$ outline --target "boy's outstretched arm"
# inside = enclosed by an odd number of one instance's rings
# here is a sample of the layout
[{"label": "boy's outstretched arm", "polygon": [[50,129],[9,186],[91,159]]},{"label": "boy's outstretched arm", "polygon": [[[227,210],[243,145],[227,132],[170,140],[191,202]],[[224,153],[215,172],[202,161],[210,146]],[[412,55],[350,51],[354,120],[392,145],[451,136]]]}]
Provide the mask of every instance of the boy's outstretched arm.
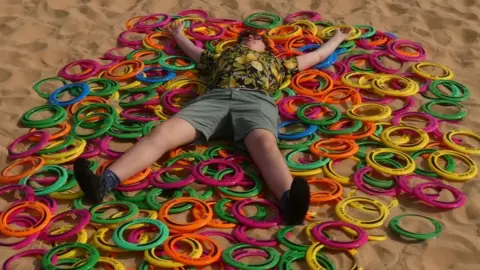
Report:
[{"label": "boy's outstretched arm", "polygon": [[336,30],[335,36],[329,40],[319,48],[316,50],[296,57],[298,65],[300,71],[305,70],[321,62],[327,58],[331,54],[336,50],[340,43],[344,41],[351,31],[351,27],[343,27]]},{"label": "boy's outstretched arm", "polygon": [[193,44],[192,41],[187,38],[184,33],[184,29],[185,23],[183,22],[179,22],[175,21],[169,25],[168,29],[171,34],[174,38],[178,45],[186,55],[193,59],[196,63],[200,63],[200,57],[204,49],[198,47]]}]

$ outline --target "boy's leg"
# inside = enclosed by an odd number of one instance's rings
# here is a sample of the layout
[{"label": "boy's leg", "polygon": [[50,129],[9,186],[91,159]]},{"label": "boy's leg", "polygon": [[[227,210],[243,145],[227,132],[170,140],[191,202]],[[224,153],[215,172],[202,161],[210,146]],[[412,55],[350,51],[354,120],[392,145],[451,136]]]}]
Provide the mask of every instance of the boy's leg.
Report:
[{"label": "boy's leg", "polygon": [[191,142],[203,135],[207,139],[211,136],[228,113],[229,109],[229,103],[212,100],[207,97],[202,97],[190,104],[172,118],[155,127],[148,135],[137,143],[108,168],[101,176],[97,176],[87,168],[90,166],[88,160],[82,159],[76,160],[74,164],[74,173],[77,180],[87,199],[94,203],[98,203],[102,201],[104,196],[123,181],[149,166],[157,160],[166,152],[172,149]]},{"label": "boy's leg", "polygon": [[274,102],[270,97],[260,93],[255,93],[239,91],[234,96],[231,113],[233,126],[235,133],[235,141],[243,140],[248,151],[255,163],[259,168],[266,183],[275,195],[281,202],[285,215],[286,223],[294,225],[301,224],[308,210],[310,198],[310,192],[308,184],[303,178],[297,177],[293,179],[282,154],[278,148],[277,144],[278,110]]}]

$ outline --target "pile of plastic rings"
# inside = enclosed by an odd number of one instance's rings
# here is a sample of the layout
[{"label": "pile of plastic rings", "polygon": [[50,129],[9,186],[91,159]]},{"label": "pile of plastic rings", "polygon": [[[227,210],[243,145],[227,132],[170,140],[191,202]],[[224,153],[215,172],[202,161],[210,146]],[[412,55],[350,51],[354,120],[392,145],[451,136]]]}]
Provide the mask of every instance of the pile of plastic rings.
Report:
[{"label": "pile of plastic rings", "polygon": [[[467,131],[441,131],[440,126],[444,122],[456,124],[467,116],[467,111],[462,102],[470,97],[469,88],[454,80],[453,71],[442,65],[426,60],[426,50],[416,42],[398,39],[394,34],[378,31],[369,25],[354,25],[346,41],[323,62],[290,78],[273,94],[282,120],[278,145],[283,151],[292,175],[306,177],[312,186],[311,206],[330,205],[336,214],[336,220],[317,222],[314,210],[308,214],[304,231],[310,243],[298,244],[288,238],[294,227],[276,227],[283,223],[277,206],[265,198],[265,188],[263,180],[246,152],[228,145],[188,146],[172,150],[158,162],[122,183],[114,192],[114,199],[89,207],[84,205],[83,196],[73,175],[71,164],[77,157],[90,158],[91,170],[99,174],[123,153],[111,149],[112,142],[135,142],[180,110],[189,101],[206,92],[207,86],[199,75],[194,62],[183,54],[165,29],[169,22],[179,20],[187,22],[186,34],[195,45],[218,54],[235,43],[239,33],[246,28],[261,29],[278,57],[298,55],[320,47],[331,37],[339,26],[325,20],[315,11],[296,12],[284,18],[272,13],[254,13],[242,21],[211,18],[203,10],[186,10],[172,16],[160,13],[132,18],[125,23],[127,29],[118,36],[120,47],[111,49],[98,59],[86,59],[73,62],[60,69],[57,76],[38,81],[32,88],[48,103],[29,110],[22,115],[19,124],[31,130],[8,145],[10,165],[0,172],[0,194],[16,192],[17,198],[0,213],[0,233],[11,240],[0,245],[16,250],[22,249],[37,241],[48,244],[49,248],[23,250],[6,260],[2,269],[12,269],[19,258],[31,256],[41,258],[42,269],[89,269],[101,265],[113,270],[127,269],[115,256],[127,252],[144,258],[144,262],[136,268],[144,270],[159,267],[182,269],[195,269],[214,264],[223,269],[290,269],[295,261],[306,260],[309,269],[336,269],[335,261],[327,250],[344,250],[353,260],[353,269],[359,269],[356,250],[370,241],[386,241],[387,235],[370,232],[386,224],[393,233],[413,240],[427,240],[440,235],[443,225],[435,219],[411,214],[389,217],[391,209],[399,205],[396,197],[405,196],[434,208],[451,209],[461,207],[466,201],[465,193],[447,183],[470,180],[476,177],[479,169],[470,156],[480,154],[480,149],[463,144],[466,138],[480,140],[480,135]],[[424,218],[436,228],[432,233],[411,232],[402,228],[399,221],[410,216]],[[277,230],[276,237],[268,240],[249,237],[248,230]],[[343,175],[334,168],[349,160],[357,162],[353,175]],[[332,228],[344,231],[351,239],[343,242],[329,233]],[[248,264],[239,260],[253,256],[266,258],[259,264]],[[376,218],[362,219],[351,214],[349,207]],[[62,87],[45,92],[42,88],[50,82],[62,83]],[[227,247],[219,245],[214,237],[224,237],[231,245]],[[425,123],[422,128],[409,125],[406,121],[414,119]],[[189,222],[179,222],[175,214],[189,214]],[[75,225],[58,226],[70,217],[75,217]],[[71,209],[60,213],[56,203],[70,205]],[[446,200],[439,194],[443,191],[450,192],[452,200]],[[18,151],[18,144],[30,144],[26,151]],[[433,67],[442,69],[441,76],[429,71]],[[387,65],[388,60],[397,62],[397,69]],[[88,240],[87,227],[96,232]],[[405,105],[400,109],[392,104],[399,101]],[[422,158],[428,166],[416,166]],[[420,111],[414,110],[416,102],[421,102]],[[44,112],[50,113],[48,118],[37,117]],[[388,204],[378,196],[390,197]],[[132,40],[132,35],[144,37]],[[440,109],[453,107],[456,111]],[[62,98],[68,93],[72,99]],[[188,253],[180,248],[186,245]]]}]

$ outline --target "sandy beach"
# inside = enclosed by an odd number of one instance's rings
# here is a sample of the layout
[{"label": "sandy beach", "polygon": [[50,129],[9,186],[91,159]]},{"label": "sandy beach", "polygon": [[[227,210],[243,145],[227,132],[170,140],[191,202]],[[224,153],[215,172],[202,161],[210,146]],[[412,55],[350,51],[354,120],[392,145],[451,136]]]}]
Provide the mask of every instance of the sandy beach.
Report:
[{"label": "sandy beach", "polygon": [[[174,14],[185,9],[203,9],[213,18],[228,18],[240,20],[253,12],[264,11],[274,12],[283,17],[292,12],[303,10],[314,10],[320,13],[324,19],[339,24],[368,24],[379,30],[395,33],[400,38],[418,42],[425,47],[428,59],[449,67],[455,74],[454,79],[468,87],[473,95],[462,104],[468,109],[468,115],[459,125],[442,125],[443,132],[452,128],[467,130],[480,133],[480,94],[477,89],[480,84],[478,68],[480,64],[480,0],[406,0],[402,1],[384,0],[330,0],[324,1],[302,0],[296,1],[266,0],[164,0],[160,1],[146,0],[4,0],[0,9],[0,103],[0,169],[9,165],[7,146],[16,138],[29,130],[17,124],[23,113],[31,108],[46,103],[32,89],[32,85],[39,80],[56,75],[59,69],[72,61],[82,59],[96,59],[115,46],[118,34],[125,30],[124,22],[131,17],[156,13]],[[443,211],[417,203],[407,198],[399,198],[399,206],[391,209],[390,218],[405,213],[421,214],[439,220],[445,229],[437,238],[421,242],[406,241],[391,233],[387,227],[388,222],[373,232],[387,235],[388,239],[384,241],[371,241],[359,249],[356,256],[357,264],[367,270],[444,270],[469,270],[480,269],[480,182],[477,178],[464,183],[448,182],[453,186],[463,191],[467,196],[467,203],[458,209]],[[431,224],[412,217],[401,224],[411,231],[426,232],[432,229]],[[135,269],[142,261],[142,252],[124,254],[119,257],[127,269]],[[331,255],[339,270],[350,269],[351,261],[345,254]],[[310,208],[319,213],[320,220],[333,220],[335,216],[326,206]],[[253,231],[250,235],[267,239],[276,232],[277,228]],[[0,264],[17,252],[7,247],[0,247]],[[303,227],[294,229],[293,242],[306,244],[302,232]],[[34,269],[29,260],[25,258],[12,270]],[[0,212],[7,206],[7,199],[0,198]],[[305,264],[295,263],[294,269],[307,269]],[[69,204],[61,204],[60,209],[69,209]],[[479,156],[472,156],[475,161],[480,164]],[[43,245],[37,242],[30,247],[38,247]],[[339,168],[347,174],[350,168]],[[424,102],[418,99],[417,108]]]}]

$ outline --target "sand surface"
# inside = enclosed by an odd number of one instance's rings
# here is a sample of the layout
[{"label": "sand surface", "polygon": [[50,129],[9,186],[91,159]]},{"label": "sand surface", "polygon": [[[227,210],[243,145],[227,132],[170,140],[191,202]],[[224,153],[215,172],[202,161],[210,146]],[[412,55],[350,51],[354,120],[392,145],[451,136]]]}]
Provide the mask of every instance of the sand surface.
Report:
[{"label": "sand surface", "polygon": [[[15,138],[28,131],[16,125],[18,120],[27,109],[44,103],[30,87],[38,80],[55,75],[59,68],[74,60],[100,57],[106,50],[115,47],[117,35],[125,29],[123,23],[131,17],[159,12],[173,14],[185,9],[200,8],[208,11],[211,17],[240,19],[254,11],[270,11],[283,15],[300,10],[315,10],[321,13],[325,19],[338,23],[372,25],[378,29],[392,32],[403,38],[419,42],[427,48],[428,58],[447,66],[455,72],[455,79],[470,88],[473,96],[465,103],[470,113],[462,122],[462,128],[480,133],[480,94],[477,89],[480,84],[478,68],[480,56],[480,1],[476,0],[405,0],[401,1],[383,0],[292,1],[274,0],[177,0],[100,0],[96,1],[86,0],[2,0],[0,12],[0,169],[7,165],[7,146]],[[391,210],[391,217],[403,213],[419,213],[438,219],[446,228],[437,239],[419,243],[408,243],[388,233],[390,239],[380,242],[370,242],[358,250],[358,264],[366,269],[425,269],[429,270],[444,269],[467,270],[480,269],[480,182],[476,179],[463,184],[451,183],[469,196],[466,205],[456,210],[443,212],[413,202],[407,199],[400,199],[400,206]],[[403,224],[410,230],[429,231],[428,224],[412,218]],[[141,255],[128,254],[121,259],[130,270],[141,261]],[[350,262],[345,255],[334,255],[338,269],[349,269]],[[0,263],[17,252],[0,246]],[[315,208],[325,220],[331,220],[334,216],[326,207]],[[258,231],[253,235],[269,238],[277,229]],[[35,269],[29,261],[25,260],[13,269]],[[375,231],[383,234],[389,230],[385,226]],[[305,244],[305,239],[299,236],[296,242]],[[304,264],[294,265],[299,269],[306,269]],[[4,209],[6,201],[2,199],[0,209]],[[296,229],[295,235],[301,235],[300,229]],[[39,243],[32,245],[38,247]]]}]

